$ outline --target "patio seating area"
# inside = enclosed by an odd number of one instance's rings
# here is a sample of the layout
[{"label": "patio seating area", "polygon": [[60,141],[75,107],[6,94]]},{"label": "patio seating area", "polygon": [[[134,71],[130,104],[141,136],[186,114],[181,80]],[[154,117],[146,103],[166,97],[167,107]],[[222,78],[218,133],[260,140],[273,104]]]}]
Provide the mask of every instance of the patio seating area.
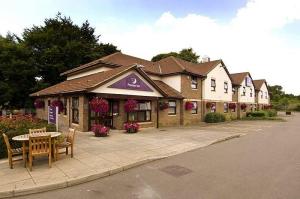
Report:
[{"label": "patio seating area", "polygon": [[[48,164],[51,169],[52,161],[57,161],[60,149],[65,149],[66,156],[68,153],[68,148],[71,147],[71,158],[73,158],[73,150],[75,133],[75,129],[69,129],[69,133],[53,132],[47,132],[46,127],[38,129],[29,129],[29,134],[19,135],[11,138],[14,142],[22,142],[22,148],[12,148],[9,139],[5,133],[2,134],[6,144],[9,168],[13,169],[14,167],[13,163],[19,160],[23,160],[24,164],[24,167],[29,166],[30,172],[32,169],[33,161],[35,157],[46,156],[48,159]],[[23,158],[14,159],[14,156],[20,156]],[[63,140],[59,139],[61,136]]]},{"label": "patio seating area", "polygon": [[76,143],[74,146],[74,157],[70,159],[70,155],[61,155],[58,161],[53,162],[51,168],[48,167],[48,157],[41,157],[34,160],[34,166],[32,171],[24,167],[23,162],[15,163],[14,169],[10,169],[6,160],[0,160],[0,198],[21,195],[55,189],[71,186],[103,177],[114,174],[141,164],[210,145],[214,143],[243,135],[252,132],[257,132],[275,125],[280,125],[280,123],[265,121],[258,122],[252,121],[236,121],[238,122],[225,123],[217,125],[208,125],[205,127],[196,126],[188,127],[178,127],[159,129],[152,128],[142,129],[139,133],[133,134],[124,133],[123,131],[112,130],[108,137],[95,137],[93,132],[76,132]]}]

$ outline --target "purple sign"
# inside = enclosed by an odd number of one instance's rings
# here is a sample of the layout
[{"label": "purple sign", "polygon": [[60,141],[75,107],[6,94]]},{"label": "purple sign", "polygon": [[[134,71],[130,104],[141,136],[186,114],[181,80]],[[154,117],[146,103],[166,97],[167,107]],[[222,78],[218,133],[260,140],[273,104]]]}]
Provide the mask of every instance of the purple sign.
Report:
[{"label": "purple sign", "polygon": [[131,74],[120,80],[109,86],[109,88],[127,89],[132,90],[144,91],[153,92],[153,90],[142,80],[141,80],[136,74],[132,73]]},{"label": "purple sign", "polygon": [[52,106],[49,106],[48,113],[48,123],[56,124],[57,122],[57,114],[56,107]]}]

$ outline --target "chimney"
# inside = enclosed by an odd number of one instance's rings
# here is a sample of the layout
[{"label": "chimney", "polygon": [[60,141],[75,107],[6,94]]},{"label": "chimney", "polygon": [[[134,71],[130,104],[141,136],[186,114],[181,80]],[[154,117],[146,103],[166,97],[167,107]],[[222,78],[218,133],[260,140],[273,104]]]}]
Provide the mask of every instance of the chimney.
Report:
[{"label": "chimney", "polygon": [[210,62],[210,57],[208,56],[203,56],[202,61],[202,63],[209,62]]}]

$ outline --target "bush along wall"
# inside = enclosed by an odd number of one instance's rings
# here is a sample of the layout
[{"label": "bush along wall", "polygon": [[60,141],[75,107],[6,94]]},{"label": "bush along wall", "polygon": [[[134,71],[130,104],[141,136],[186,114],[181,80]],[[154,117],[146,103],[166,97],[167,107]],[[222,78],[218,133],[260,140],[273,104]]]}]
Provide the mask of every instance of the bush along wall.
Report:
[{"label": "bush along wall", "polygon": [[270,110],[257,111],[251,112],[249,112],[245,115],[248,117],[254,117],[258,118],[259,116],[260,118],[267,117],[265,118],[270,117],[276,117],[277,115],[277,111],[274,109],[268,109]]},{"label": "bush along wall", "polygon": [[13,118],[0,117],[0,158],[8,157],[7,156],[7,151],[5,143],[2,134],[5,133],[8,137],[10,141],[11,146],[15,148],[16,147],[21,147],[22,143],[20,142],[16,142],[12,141],[12,137],[19,135],[27,134],[29,133],[29,129],[32,129],[46,127],[48,132],[49,131],[56,131],[56,129],[55,125],[49,124],[46,121],[35,118],[30,115],[25,115],[27,116],[21,115],[16,115],[18,116],[13,116]]},{"label": "bush along wall", "polygon": [[208,113],[205,115],[205,119],[204,119],[206,123],[215,123],[224,122],[225,120],[225,115],[221,113]]}]

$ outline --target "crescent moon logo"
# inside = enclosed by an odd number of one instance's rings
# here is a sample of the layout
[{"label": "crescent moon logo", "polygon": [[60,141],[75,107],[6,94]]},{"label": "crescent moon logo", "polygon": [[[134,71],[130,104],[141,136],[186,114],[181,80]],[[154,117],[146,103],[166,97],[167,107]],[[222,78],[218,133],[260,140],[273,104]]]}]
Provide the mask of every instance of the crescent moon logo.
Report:
[{"label": "crescent moon logo", "polygon": [[136,78],[132,78],[132,84],[136,84],[137,83],[137,79]]}]

